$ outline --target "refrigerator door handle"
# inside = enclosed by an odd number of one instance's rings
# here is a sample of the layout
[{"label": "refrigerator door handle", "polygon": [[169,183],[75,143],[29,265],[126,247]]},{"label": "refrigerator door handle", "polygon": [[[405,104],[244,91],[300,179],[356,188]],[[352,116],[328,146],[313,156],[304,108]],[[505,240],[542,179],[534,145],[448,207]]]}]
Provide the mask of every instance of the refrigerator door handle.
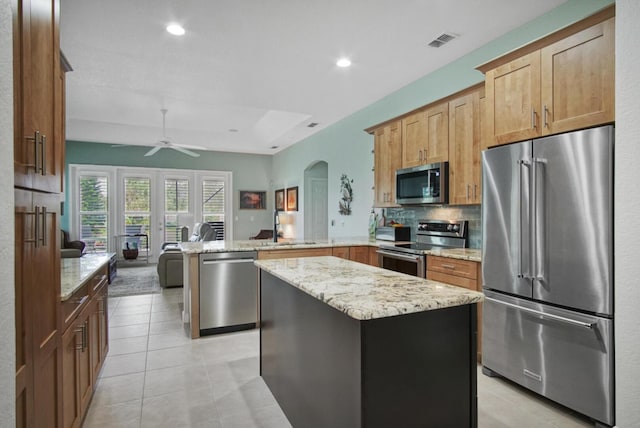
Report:
[{"label": "refrigerator door handle", "polygon": [[519,239],[518,272],[517,277],[520,278],[529,279],[530,277],[524,273],[523,268],[523,254],[524,252],[522,247],[523,237],[523,219],[522,210],[523,206],[522,202],[523,174],[523,167],[529,168],[531,164],[528,160],[521,159],[517,161],[519,172],[519,188],[518,186],[519,195],[518,195],[520,203],[518,204],[519,208]]},{"label": "refrigerator door handle", "polygon": [[557,321],[586,329],[593,330],[597,323],[595,322],[584,322],[561,316],[543,312],[500,300],[485,296],[485,300],[487,300],[499,304],[515,308],[515,309],[545,318]]},{"label": "refrigerator door handle", "polygon": [[[542,158],[533,158],[533,166],[532,170],[533,174],[532,186],[533,200],[533,217],[534,221],[531,222],[532,228],[532,242],[533,248],[531,253],[532,279],[542,282],[545,282],[545,260],[544,249],[545,245],[543,239],[546,228],[546,221],[544,201],[546,188],[538,185],[539,169],[544,175],[544,167],[549,160]],[[544,184],[544,176],[542,175],[543,182]],[[537,167],[541,164],[541,168]]]}]

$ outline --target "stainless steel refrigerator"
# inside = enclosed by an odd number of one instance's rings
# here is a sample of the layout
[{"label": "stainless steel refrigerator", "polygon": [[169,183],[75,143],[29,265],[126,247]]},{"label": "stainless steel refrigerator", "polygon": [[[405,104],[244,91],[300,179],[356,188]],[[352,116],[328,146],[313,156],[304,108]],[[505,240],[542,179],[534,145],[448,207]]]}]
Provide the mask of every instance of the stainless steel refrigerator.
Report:
[{"label": "stainless steel refrigerator", "polygon": [[614,424],[613,200],[613,126],[604,126],[490,149],[483,152],[482,245],[482,274],[484,290],[482,360],[484,373],[501,375],[529,389],[606,425]]}]

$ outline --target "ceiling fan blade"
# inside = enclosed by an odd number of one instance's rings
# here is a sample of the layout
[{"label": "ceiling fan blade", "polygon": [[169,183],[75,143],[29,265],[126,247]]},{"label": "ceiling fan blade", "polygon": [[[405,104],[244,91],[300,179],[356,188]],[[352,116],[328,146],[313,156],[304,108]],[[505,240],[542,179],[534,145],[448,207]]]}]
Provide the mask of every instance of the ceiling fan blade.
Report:
[{"label": "ceiling fan blade", "polygon": [[171,145],[170,147],[175,150],[187,155],[194,157],[198,157],[200,156],[199,154],[181,147],[176,145]]},{"label": "ceiling fan blade", "polygon": [[193,145],[179,143],[172,143],[173,146],[176,146],[186,148],[202,150],[206,150],[203,146]]},{"label": "ceiling fan blade", "polygon": [[113,144],[109,147],[115,148],[130,147],[134,145],[126,144]]},{"label": "ceiling fan blade", "polygon": [[146,153],[145,154],[144,156],[151,156],[158,152],[162,147],[163,146],[156,146]]}]

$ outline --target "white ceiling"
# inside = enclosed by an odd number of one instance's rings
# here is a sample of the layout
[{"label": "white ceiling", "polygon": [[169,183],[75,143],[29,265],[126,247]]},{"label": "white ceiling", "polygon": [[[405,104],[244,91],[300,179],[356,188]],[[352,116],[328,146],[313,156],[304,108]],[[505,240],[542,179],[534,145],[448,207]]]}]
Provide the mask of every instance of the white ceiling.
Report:
[{"label": "white ceiling", "polygon": [[[73,140],[151,146],[162,137],[161,108],[167,108],[167,135],[174,143],[193,145],[209,150],[272,154],[299,141],[563,3],[566,0],[261,0],[63,0],[61,7],[61,47],[75,71],[67,75],[67,139]],[[438,50],[426,44],[442,32],[452,32],[461,36]],[[164,29],[169,22],[180,22],[188,32],[182,37],[171,36]],[[354,64],[346,70],[334,65],[339,56],[349,56]],[[313,129],[306,126],[311,122],[319,122]]]}]

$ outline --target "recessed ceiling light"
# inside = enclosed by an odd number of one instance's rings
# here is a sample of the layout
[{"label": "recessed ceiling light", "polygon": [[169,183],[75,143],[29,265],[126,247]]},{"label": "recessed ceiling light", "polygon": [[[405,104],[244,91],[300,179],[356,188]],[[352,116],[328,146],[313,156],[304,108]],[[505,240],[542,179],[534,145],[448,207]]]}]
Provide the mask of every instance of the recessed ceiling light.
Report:
[{"label": "recessed ceiling light", "polygon": [[279,146],[275,145],[270,147],[271,149],[275,149],[279,148]]},{"label": "recessed ceiling light", "polygon": [[239,130],[234,128],[231,128],[227,130],[230,132],[233,133],[239,132]]},{"label": "recessed ceiling light", "polygon": [[351,63],[350,59],[346,58],[340,58],[336,63],[337,66],[343,68],[349,67],[351,64]]},{"label": "recessed ceiling light", "polygon": [[177,24],[171,24],[166,27],[166,31],[173,35],[180,36],[185,34],[185,30],[181,25]]}]

